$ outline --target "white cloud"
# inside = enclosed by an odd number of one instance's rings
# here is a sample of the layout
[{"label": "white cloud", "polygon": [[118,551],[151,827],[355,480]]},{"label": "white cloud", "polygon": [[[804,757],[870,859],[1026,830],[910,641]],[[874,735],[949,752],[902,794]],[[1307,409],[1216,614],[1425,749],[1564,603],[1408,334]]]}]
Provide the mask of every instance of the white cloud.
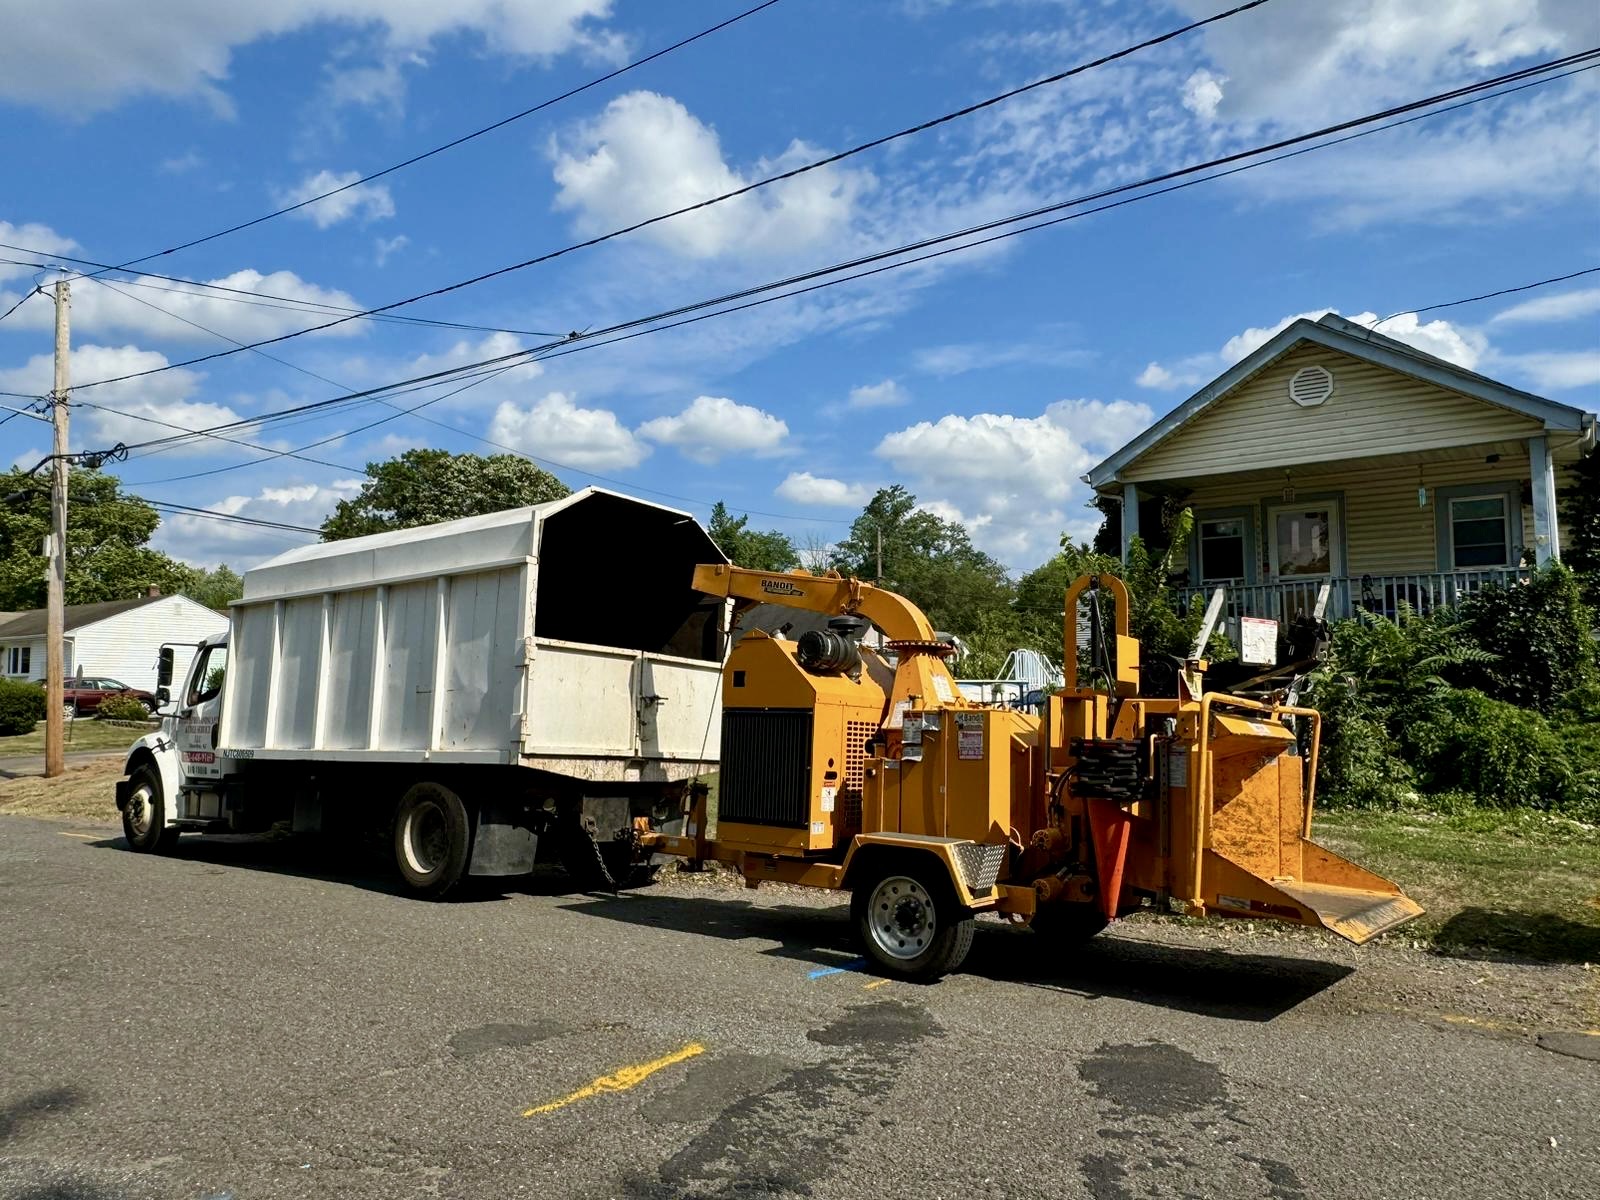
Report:
[{"label": "white cloud", "polygon": [[1492,318],[1492,323],[1532,322],[1554,322],[1577,319],[1600,312],[1600,288],[1587,288],[1526,300],[1502,311]]},{"label": "white cloud", "polygon": [[922,422],[885,436],[874,451],[898,471],[909,474],[935,474],[947,479],[992,488],[1028,487],[1049,500],[1064,498],[1076,477],[1093,462],[1069,429],[1056,424],[1049,414],[1028,418],[1004,414],[981,413],[970,416],[947,415],[934,422]]},{"label": "white cloud", "polygon": [[[262,272],[248,268],[204,283],[262,296],[260,300],[144,277],[116,282],[111,286],[80,282],[71,292],[73,334],[117,334],[172,341],[214,342],[217,333],[237,341],[259,341],[342,316],[332,308],[355,309],[361,306],[349,293],[312,284],[289,271]],[[10,320],[18,327],[45,330],[53,327],[52,305],[34,302],[20,308]],[[355,337],[363,332],[362,322],[346,322],[311,337]],[[330,307],[318,309],[294,308],[293,302]],[[0,289],[0,303],[9,306],[8,293]]]},{"label": "white cloud", "polygon": [[1226,76],[1218,76],[1207,70],[1201,69],[1193,72],[1184,83],[1182,101],[1185,108],[1204,120],[1210,121],[1214,118],[1224,94],[1222,85],[1228,80]]},{"label": "white cloud", "polygon": [[[586,234],[600,233],[735,190],[749,182],[818,157],[818,149],[795,140],[778,158],[758,160],[746,174],[726,162],[716,133],[674,99],[648,91],[635,91],[614,99],[599,116],[552,146],[558,208],[575,212],[577,229]],[[871,177],[857,170],[830,167],[816,170],[785,183],[650,227],[640,235],[689,258],[704,259],[731,253],[788,255],[834,238],[849,224],[858,196],[870,186]]]},{"label": "white cloud", "polygon": [[[395,211],[392,195],[385,184],[365,184],[339,192],[294,211],[292,216],[313,222],[318,229],[323,229],[356,216],[364,222],[392,217]],[[277,194],[277,202],[283,206],[301,203],[339,188],[346,187],[361,177],[358,171],[335,172],[325,169],[303,179],[297,186]]]},{"label": "white cloud", "polygon": [[406,247],[409,243],[409,238],[404,234],[389,238],[376,238],[374,244],[376,265],[380,268],[384,266],[390,257]]},{"label": "white cloud", "polygon": [[775,495],[798,504],[835,507],[862,507],[871,499],[874,489],[866,484],[852,484],[833,478],[815,476],[808,472],[795,472],[788,475],[775,489]]},{"label": "white cloud", "polygon": [[[18,225],[0,219],[0,241],[37,251],[44,256],[71,253],[80,248],[76,242],[45,225],[31,222]],[[0,261],[0,282],[21,278],[31,279],[37,268]],[[10,258],[16,253],[12,251],[0,251],[0,255]],[[9,307],[9,299],[4,307]]]},{"label": "white cloud", "polygon": [[894,379],[886,379],[879,383],[852,388],[849,394],[849,407],[858,409],[897,406],[909,402],[910,396]]},{"label": "white cloud", "polygon": [[605,409],[580,407],[566,394],[553,391],[526,409],[510,401],[500,403],[492,417],[488,437],[536,458],[580,469],[612,470],[637,466],[651,450],[620,422],[614,413]]},{"label": "white cloud", "polygon": [[1541,352],[1501,356],[1496,362],[1507,364],[1528,376],[1538,388],[1553,391],[1595,386],[1600,383],[1600,351],[1575,351],[1571,352]]},{"label": "white cloud", "polygon": [[[53,110],[86,113],[108,108],[124,98],[142,93],[170,97],[201,96],[222,112],[232,111],[224,90],[234,49],[259,40],[321,25],[356,31],[383,59],[400,52],[425,49],[435,38],[468,34],[487,52],[537,61],[574,50],[615,60],[622,49],[616,38],[597,25],[610,15],[611,0],[274,0],[270,3],[219,3],[215,0],[166,0],[152,4],[129,4],[119,0],[78,0],[69,19],[53,6],[8,5],[5,37],[0,40],[0,98]],[[59,86],[62,78],[73,79],[72,87]]]},{"label": "white cloud", "polygon": [[[1198,387],[1256,351],[1298,320],[1316,321],[1338,310],[1323,308],[1286,316],[1267,326],[1249,327],[1228,339],[1218,351],[1191,355],[1167,365],[1151,361],[1134,381],[1140,386],[1160,390]],[[1422,321],[1412,312],[1385,319],[1370,311],[1352,315],[1347,319],[1468,370],[1475,370],[1490,352],[1488,339],[1479,331],[1441,319]]]},{"label": "white cloud", "polygon": [[1104,401],[1094,399],[1059,400],[1047,408],[1046,415],[1055,426],[1071,430],[1076,440],[1086,447],[1103,452],[1116,449],[1144,430],[1154,419],[1154,411],[1146,404],[1124,400]]},{"label": "white cloud", "polygon": [[675,446],[686,457],[703,464],[712,464],[729,455],[748,454],[767,456],[781,452],[789,431],[787,424],[781,419],[756,407],[740,404],[727,397],[697,396],[680,414],[656,418],[641,425],[637,431],[641,436],[656,442]]},{"label": "white cloud", "polygon": [[1064,367],[1081,366],[1094,361],[1094,351],[1070,348],[1053,342],[1039,340],[1014,343],[996,343],[984,342],[952,343],[922,348],[913,355],[913,364],[919,372],[945,377],[1002,366],[1049,366]]},{"label": "white cloud", "polygon": [[181,155],[171,156],[162,160],[161,165],[162,170],[175,174],[184,174],[201,167],[204,163],[203,158],[192,149]]},{"label": "white cloud", "polygon": [[[228,406],[192,399],[204,376],[180,367],[142,378],[87,389],[73,395],[72,444],[78,449],[106,449],[116,442],[133,443],[171,436],[183,430],[206,428],[239,420],[241,415]],[[169,362],[163,354],[131,346],[112,347],[87,344],[72,349],[72,381],[77,384],[165,367]],[[45,393],[53,386],[53,356],[47,353],[34,356],[20,367],[0,371],[0,390]],[[215,438],[201,438],[173,445],[176,452],[214,452],[220,444]],[[227,431],[227,437],[253,440],[250,426]]]},{"label": "white cloud", "polygon": [[[195,515],[164,515],[152,541],[153,546],[193,565],[211,567],[221,562],[242,571],[284,551],[316,540],[315,535],[228,522]],[[359,492],[363,479],[342,479],[324,486],[311,483],[264,487],[251,494],[236,493],[212,499],[162,494],[157,498],[171,498],[219,513],[317,529],[341,499],[351,498]]]}]

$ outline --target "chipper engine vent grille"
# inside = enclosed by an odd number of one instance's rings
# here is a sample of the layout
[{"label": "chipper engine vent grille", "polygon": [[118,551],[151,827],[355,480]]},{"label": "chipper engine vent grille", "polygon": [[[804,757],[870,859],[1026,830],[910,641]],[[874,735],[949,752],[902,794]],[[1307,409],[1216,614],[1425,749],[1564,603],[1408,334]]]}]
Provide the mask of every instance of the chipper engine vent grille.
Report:
[{"label": "chipper engine vent grille", "polygon": [[811,709],[725,709],[722,719],[722,763],[718,792],[718,821],[799,828],[808,827],[810,812],[813,715]]}]

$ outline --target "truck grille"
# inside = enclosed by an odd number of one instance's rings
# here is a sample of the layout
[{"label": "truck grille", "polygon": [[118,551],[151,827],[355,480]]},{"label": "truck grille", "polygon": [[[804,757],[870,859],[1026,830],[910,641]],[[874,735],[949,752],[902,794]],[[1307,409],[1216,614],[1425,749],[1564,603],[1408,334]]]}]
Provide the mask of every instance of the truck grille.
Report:
[{"label": "truck grille", "polygon": [[811,709],[725,709],[722,727],[722,761],[718,792],[718,820],[759,825],[806,828],[810,818],[811,781],[810,775],[813,716]]}]

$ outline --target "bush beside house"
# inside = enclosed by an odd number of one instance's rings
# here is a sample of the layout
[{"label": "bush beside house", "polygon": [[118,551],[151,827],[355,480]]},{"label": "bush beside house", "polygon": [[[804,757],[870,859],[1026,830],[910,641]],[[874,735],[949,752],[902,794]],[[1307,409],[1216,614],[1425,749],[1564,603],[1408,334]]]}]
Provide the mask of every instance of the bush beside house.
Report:
[{"label": "bush beside house", "polygon": [[13,736],[31,733],[39,721],[44,719],[46,708],[46,696],[43,688],[26,682],[0,678],[0,736]]}]

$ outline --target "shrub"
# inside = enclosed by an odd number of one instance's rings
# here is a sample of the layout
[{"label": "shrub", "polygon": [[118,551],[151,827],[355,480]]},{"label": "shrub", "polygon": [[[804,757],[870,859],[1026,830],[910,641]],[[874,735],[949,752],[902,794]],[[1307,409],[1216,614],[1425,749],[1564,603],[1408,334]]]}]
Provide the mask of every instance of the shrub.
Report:
[{"label": "shrub", "polygon": [[1526,807],[1563,811],[1588,807],[1582,774],[1569,756],[1567,743],[1538,712],[1495,699],[1472,689],[1453,689],[1436,696],[1401,732],[1401,742],[1408,756],[1416,763],[1425,789],[1431,792],[1465,791],[1477,796],[1479,806],[1499,808]]},{"label": "shrub", "polygon": [[1454,681],[1493,697],[1549,713],[1559,705],[1566,694],[1595,683],[1594,613],[1584,604],[1578,580],[1570,569],[1557,562],[1537,571],[1526,584],[1486,587],[1463,600],[1459,606],[1460,629],[1468,639],[1494,656],[1494,660],[1465,664],[1452,674]]},{"label": "shrub", "polygon": [[149,715],[143,703],[134,697],[125,695],[116,695],[103,698],[98,707],[97,714],[100,719],[122,721],[146,721]]},{"label": "shrub", "polygon": [[32,732],[38,722],[44,718],[46,709],[46,696],[43,688],[33,684],[9,679],[0,679],[0,735],[13,736]]}]

